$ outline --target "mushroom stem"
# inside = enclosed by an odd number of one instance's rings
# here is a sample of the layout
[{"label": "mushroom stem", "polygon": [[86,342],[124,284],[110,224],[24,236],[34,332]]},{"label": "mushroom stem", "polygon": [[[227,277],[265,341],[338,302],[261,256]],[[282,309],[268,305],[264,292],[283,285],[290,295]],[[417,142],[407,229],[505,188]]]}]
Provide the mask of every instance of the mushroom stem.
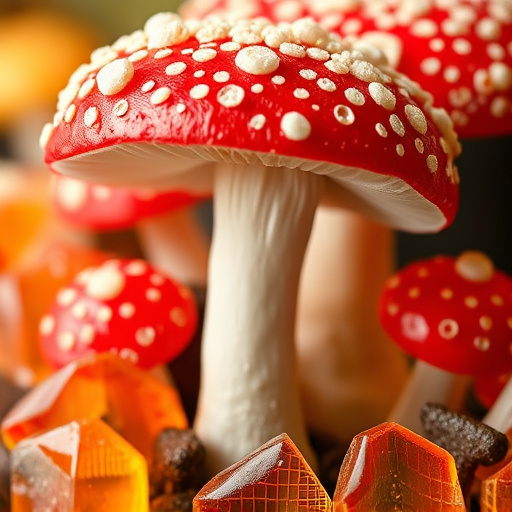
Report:
[{"label": "mushroom stem", "polygon": [[512,379],[509,379],[507,383],[500,393],[498,398],[486,414],[482,420],[482,422],[495,429],[503,433],[505,433],[512,428]]},{"label": "mushroom stem", "polygon": [[426,435],[421,420],[421,411],[424,404],[430,402],[442,404],[450,409],[458,410],[463,399],[464,392],[467,387],[468,377],[457,375],[435,367],[421,360],[417,360],[408,382],[390,414],[388,420],[402,425],[420,435]]},{"label": "mushroom stem", "polygon": [[201,382],[195,430],[207,449],[207,471],[211,476],[232,464],[280,433],[287,433],[311,465],[315,467],[315,458],[309,443],[300,403],[294,342],[297,291],[302,263],[323,181],[312,173],[252,164],[243,167],[223,164],[216,169],[214,204],[214,230],[211,250],[205,324],[202,343]]},{"label": "mushroom stem", "polygon": [[138,237],[145,255],[149,261],[164,272],[188,285],[197,286],[204,286],[207,280],[209,242],[198,221],[195,209],[191,207],[186,207],[181,209],[161,215],[147,218],[139,222],[136,227]]},{"label": "mushroom stem", "polygon": [[297,349],[300,380],[306,420],[312,432],[339,442],[349,443],[356,434],[385,421],[407,378],[407,362],[401,350],[391,342],[381,327],[377,312],[378,299],[385,281],[394,269],[394,235],[392,230],[349,211],[322,207],[317,211],[302,273],[298,307]]}]

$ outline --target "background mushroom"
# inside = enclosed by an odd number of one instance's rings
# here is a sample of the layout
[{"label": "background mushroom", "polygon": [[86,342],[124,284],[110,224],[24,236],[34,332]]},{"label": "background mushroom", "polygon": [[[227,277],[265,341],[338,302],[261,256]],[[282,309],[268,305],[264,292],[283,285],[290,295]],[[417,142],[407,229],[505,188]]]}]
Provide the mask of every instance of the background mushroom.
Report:
[{"label": "background mushroom", "polygon": [[164,364],[177,357],[186,347],[194,333],[197,322],[197,313],[193,296],[189,289],[175,282],[143,260],[108,260],[96,267],[90,267],[82,271],[67,285],[58,292],[54,304],[40,322],[41,352],[50,365],[56,368],[62,367],[77,359],[93,353],[111,352],[128,359],[142,368],[148,369]]},{"label": "background mushroom", "polygon": [[[409,265],[389,279],[380,299],[380,316],[383,327],[397,344],[416,361],[412,376],[390,416],[391,419],[421,434],[420,410],[424,403],[431,401],[447,404],[453,395],[458,375],[472,376],[483,375],[498,375],[509,372],[512,368],[510,309],[512,305],[512,279],[504,273],[496,270],[488,257],[478,251],[468,251],[455,258],[446,256],[423,260]],[[453,404],[459,408],[461,402]]]},{"label": "background mushroom", "polygon": [[131,228],[135,229],[145,258],[162,271],[186,284],[205,287],[209,246],[208,237],[200,225],[194,206],[207,197],[191,195],[177,191],[169,192],[143,190],[132,190],[122,187],[109,187],[97,185],[67,177],[56,176],[53,185],[52,192],[53,203],[57,211],[68,224],[90,231],[107,232]]},{"label": "background mushroom", "polygon": [[[294,363],[295,300],[302,261],[316,207],[321,197],[401,229],[424,231],[442,228],[454,219],[458,199],[457,172],[452,163],[460,148],[445,112],[432,108],[431,97],[403,75],[357,51],[310,20],[299,20],[290,25],[275,26],[264,20],[185,22],[172,13],[159,13],[148,20],[144,28],[93,54],[92,62],[78,69],[61,95],[54,122],[45,127],[42,138],[47,162],[56,172],[107,184],[204,190],[214,181],[214,232],[209,265],[207,308],[203,340],[201,387],[195,430],[208,451],[208,471],[213,474],[280,432],[286,431],[309,460],[313,459],[303,422]],[[403,137],[384,128],[392,114],[403,120]],[[281,44],[271,47],[265,38],[278,38]]]}]

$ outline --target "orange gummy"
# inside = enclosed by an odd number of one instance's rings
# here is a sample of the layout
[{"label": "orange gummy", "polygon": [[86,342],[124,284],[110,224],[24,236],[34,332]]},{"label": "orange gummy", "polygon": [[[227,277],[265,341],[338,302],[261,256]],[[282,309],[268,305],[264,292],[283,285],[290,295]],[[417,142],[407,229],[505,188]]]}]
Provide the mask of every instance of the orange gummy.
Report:
[{"label": "orange gummy", "polygon": [[331,508],[331,501],[318,479],[287,434],[280,434],[241,460],[217,475],[204,486],[195,497],[193,503],[193,512],[240,512],[244,511],[259,512],[329,512]]},{"label": "orange gummy", "polygon": [[481,507],[481,512],[512,512],[512,462],[509,462],[507,465],[494,474],[487,478],[482,482],[480,503]]},{"label": "orange gummy", "polygon": [[445,512],[465,511],[464,498],[458,481],[455,463],[452,456],[448,452],[413,432],[395,423],[383,423],[354,437],[341,468],[333,500],[334,512],[402,511]]},{"label": "orange gummy", "polygon": [[143,456],[104,422],[98,419],[86,419],[72,422],[24,440],[17,445],[12,452],[12,475],[11,484],[12,512],[29,512],[40,510],[67,512],[109,512],[113,511],[134,512],[148,512],[148,486],[147,465]]},{"label": "orange gummy", "polygon": [[87,418],[102,418],[150,461],[155,439],[164,428],[171,427],[183,429],[189,426],[177,390],[151,374],[136,367],[130,362],[108,353],[90,356],[67,365],[43,381],[22,398],[3,420],[1,430],[3,441],[8,448],[12,448],[24,438],[42,431],[60,426],[76,419]]}]

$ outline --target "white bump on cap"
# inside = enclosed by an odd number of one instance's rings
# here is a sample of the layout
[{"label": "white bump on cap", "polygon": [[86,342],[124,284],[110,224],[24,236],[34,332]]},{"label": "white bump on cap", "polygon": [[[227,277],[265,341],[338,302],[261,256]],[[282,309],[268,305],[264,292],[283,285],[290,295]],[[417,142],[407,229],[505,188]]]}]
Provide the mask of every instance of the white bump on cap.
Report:
[{"label": "white bump on cap", "polygon": [[300,70],[299,73],[301,77],[307,80],[312,80],[316,79],[317,75],[317,74],[314,70],[308,69],[302,69],[304,70]]},{"label": "white bump on cap", "polygon": [[408,120],[414,129],[423,135],[426,133],[428,127],[426,118],[422,111],[416,106],[409,104],[405,105],[405,113]]},{"label": "white bump on cap", "polygon": [[147,49],[157,49],[175,45],[180,43],[189,38],[190,34],[186,26],[176,14],[163,12],[156,14],[148,19],[144,27],[144,30],[148,37]]},{"label": "white bump on cap", "polygon": [[154,80],[149,80],[143,84],[141,88],[142,92],[148,92],[152,90],[155,86],[156,85]]},{"label": "white bump on cap", "polygon": [[128,102],[124,99],[122,99],[115,104],[113,108],[113,112],[117,117],[121,117],[125,115],[127,113],[129,106]]},{"label": "white bump on cap", "polygon": [[39,333],[44,336],[46,336],[50,335],[53,331],[55,327],[55,322],[54,318],[50,315],[45,315],[41,320],[41,321],[39,325]]},{"label": "white bump on cap", "polygon": [[230,84],[223,87],[218,91],[217,98],[218,102],[225,107],[230,108],[235,107],[241,104],[245,96],[245,92],[243,88],[237,85]]},{"label": "white bump on cap", "polygon": [[72,178],[60,177],[56,183],[56,197],[61,207],[65,210],[75,212],[79,210],[85,206],[87,199],[87,185],[83,182]]},{"label": "white bump on cap", "polygon": [[444,339],[452,339],[456,337],[459,332],[459,325],[455,320],[451,319],[444,319],[439,323],[438,328],[439,335]]},{"label": "white bump on cap", "polygon": [[112,309],[108,306],[104,306],[98,311],[97,315],[97,319],[102,322],[106,323],[110,321],[112,319],[113,313]]},{"label": "white bump on cap", "polygon": [[390,123],[391,127],[395,133],[401,137],[405,136],[405,128],[403,124],[396,114],[392,114],[390,117]]},{"label": "white bump on cap", "polygon": [[91,324],[86,324],[81,327],[79,337],[81,342],[87,345],[90,345],[94,340],[94,336],[95,338],[96,331],[93,325]]},{"label": "white bump on cap", "polygon": [[178,61],[179,62],[174,62],[170,64],[166,67],[165,72],[167,75],[172,76],[178,75],[185,71],[187,67],[187,66],[184,62]]},{"label": "white bump on cap", "polygon": [[345,105],[338,105],[334,107],[334,116],[336,120],[340,123],[344,125],[352,125],[355,120],[355,116],[351,108]]},{"label": "white bump on cap", "polygon": [[280,125],[285,137],[290,140],[299,141],[307,139],[311,133],[311,126],[306,117],[299,113],[292,111],[283,115]]},{"label": "white bump on cap", "polygon": [[90,275],[86,285],[86,293],[91,297],[97,300],[107,300],[115,298],[121,293],[125,286],[125,277],[121,271],[111,265],[105,265],[94,270]]},{"label": "white bump on cap", "polygon": [[227,82],[230,78],[230,76],[228,72],[224,71],[217,71],[213,76],[213,78],[216,82],[221,83]]},{"label": "white bump on cap", "polygon": [[420,69],[425,75],[432,76],[436,75],[441,69],[442,65],[440,59],[436,57],[430,57],[423,60],[420,64]]},{"label": "white bump on cap", "polygon": [[171,93],[171,89],[168,87],[163,86],[157,89],[151,94],[150,101],[153,105],[158,105],[164,102],[170,97]]},{"label": "white bump on cap", "polygon": [[44,149],[48,143],[51,137],[54,128],[52,123],[46,123],[43,128],[39,139],[39,148]]},{"label": "white bump on cap", "polygon": [[97,107],[89,107],[84,114],[84,122],[86,126],[91,127],[96,123],[99,117],[99,111]]},{"label": "white bump on cap", "polygon": [[173,323],[179,327],[183,327],[187,324],[187,319],[185,314],[182,308],[177,307],[173,307],[175,308],[172,308],[169,315],[170,319]]},{"label": "white bump on cap", "polygon": [[148,55],[148,51],[144,49],[142,49],[135,52],[128,57],[129,62],[135,62],[139,61],[143,59]]},{"label": "white bump on cap", "polygon": [[147,265],[145,261],[140,260],[136,260],[131,262],[125,267],[125,271],[127,275],[136,276],[140,276],[144,274],[147,270]]},{"label": "white bump on cap", "polygon": [[146,347],[152,345],[155,339],[156,335],[155,329],[152,327],[141,327],[136,331],[135,335],[135,339],[137,343],[141,346]]},{"label": "white bump on cap", "polygon": [[377,132],[381,137],[385,138],[389,135],[388,134],[387,130],[383,124],[379,123],[377,123],[375,127],[375,128]]},{"label": "white bump on cap", "polygon": [[194,99],[202,99],[204,98],[209,94],[210,90],[209,86],[205,84],[199,84],[193,87],[192,87],[189,94]]},{"label": "white bump on cap", "polygon": [[279,47],[279,51],[285,55],[286,55],[298,58],[302,58],[306,56],[306,49],[302,46],[294,43],[286,42],[282,42]]},{"label": "white bump on cap", "polygon": [[68,306],[72,304],[76,298],[77,297],[77,293],[75,289],[71,288],[66,288],[58,292],[56,299],[57,303],[61,306]]},{"label": "white bump on cap", "polygon": [[294,97],[295,97],[298,99],[306,99],[310,97],[310,94],[306,89],[302,88],[296,88],[293,93]]},{"label": "white bump on cap", "polygon": [[192,57],[195,61],[200,62],[206,62],[213,59],[217,56],[217,52],[215,49],[211,48],[201,48],[193,52]]},{"label": "white bump on cap", "polygon": [[437,172],[438,168],[438,160],[436,156],[432,154],[431,154],[427,156],[427,165],[430,171],[433,173]]},{"label": "white bump on cap", "polygon": [[385,86],[378,82],[371,82],[368,86],[369,93],[374,101],[379,105],[383,107],[388,110],[394,110],[396,103],[396,98],[392,91],[386,88]]},{"label": "white bump on cap", "polygon": [[348,101],[355,105],[360,106],[364,105],[365,101],[365,97],[364,96],[358,89],[354,88],[350,88],[346,89],[344,94]]},{"label": "white bump on cap", "polygon": [[72,350],[75,344],[75,337],[73,333],[67,331],[60,333],[57,337],[57,344],[58,348],[64,352],[68,352]]},{"label": "white bump on cap", "polygon": [[160,301],[162,295],[160,291],[158,289],[154,288],[148,288],[145,295],[147,299],[151,302],[156,302]]},{"label": "white bump on cap", "polygon": [[249,126],[254,129],[257,130],[261,130],[264,126],[266,122],[266,117],[262,114],[255,114],[257,115],[253,116],[249,122]]},{"label": "white bump on cap", "polygon": [[336,90],[336,86],[334,82],[329,79],[325,78],[322,78],[318,79],[317,84],[322,90],[329,92],[333,92]]},{"label": "white bump on cap", "polygon": [[242,70],[253,75],[259,75],[270,74],[278,68],[279,64],[279,57],[274,51],[269,48],[261,46],[248,46],[239,51],[235,59],[235,64]]},{"label": "white bump on cap", "polygon": [[90,78],[85,81],[80,87],[79,92],[78,90],[77,96],[80,100],[88,96],[94,87],[96,83],[96,81],[92,78]]},{"label": "white bump on cap", "polygon": [[117,59],[104,66],[98,73],[96,77],[98,88],[103,95],[107,96],[114,95],[123,90],[133,77],[134,73],[133,64],[126,57],[121,59]]},{"label": "white bump on cap", "polygon": [[119,306],[119,314],[122,318],[126,319],[130,318],[134,315],[136,310],[135,306],[131,303],[125,302]]}]

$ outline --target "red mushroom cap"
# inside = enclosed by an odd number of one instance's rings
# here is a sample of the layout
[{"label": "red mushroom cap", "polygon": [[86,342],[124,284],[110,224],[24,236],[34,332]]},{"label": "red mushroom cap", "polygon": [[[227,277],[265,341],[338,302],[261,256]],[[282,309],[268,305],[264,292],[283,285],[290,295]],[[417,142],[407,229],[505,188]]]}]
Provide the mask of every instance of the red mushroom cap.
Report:
[{"label": "red mushroom cap", "polygon": [[127,229],[133,227],[140,220],[192,205],[205,198],[191,195],[185,192],[175,191],[167,192],[143,190],[133,190],[123,187],[110,187],[102,185],[98,185],[64,176],[55,176],[52,189],[53,204],[58,214],[64,219],[75,226],[101,231]]},{"label": "red mushroom cap", "polygon": [[142,368],[148,368],[168,362],[178,356],[186,347],[191,339],[197,324],[197,313],[195,301],[189,289],[172,281],[143,260],[109,260],[96,267],[91,267],[79,273],[68,286],[60,290],[49,313],[42,318],[40,325],[40,344],[43,355],[52,366],[59,368],[87,354],[103,352],[117,353],[122,357],[128,358]]},{"label": "red mushroom cap", "polygon": [[410,355],[449,372],[471,375],[497,375],[512,372],[512,279],[507,275],[493,268],[492,262],[483,254],[475,251],[468,251],[456,258],[445,256],[419,261],[409,265],[389,279],[379,301],[379,314],[382,325],[391,338]]},{"label": "red mushroom cap", "polygon": [[451,0],[447,2],[439,0],[406,0],[390,1],[368,0],[349,0],[337,2],[319,2],[315,0],[246,0],[237,4],[226,0],[204,2],[200,0],[188,0],[180,9],[185,17],[201,17],[206,15],[265,16],[275,21],[287,21],[303,16],[311,16],[325,26],[345,37],[360,38],[378,46],[390,57],[390,61],[401,71],[417,82],[434,96],[436,104],[448,111],[461,138],[512,134],[512,3],[498,0]]},{"label": "red mushroom cap", "polygon": [[128,186],[141,185],[209,190],[211,182],[211,161],[251,162],[260,161],[265,165],[289,167],[328,176],[327,187],[331,200],[343,199],[343,204],[399,229],[419,232],[440,230],[453,221],[458,205],[458,176],[452,161],[460,149],[446,112],[431,107],[432,98],[409,79],[366,53],[357,51],[310,20],[299,20],[288,26],[276,26],[265,20],[229,23],[225,21],[185,22],[172,13],[161,13],[149,19],[143,31],[139,31],[94,54],[91,64],[80,67],[62,93],[53,125],[47,125],[42,136],[46,161],[55,171],[91,181]]}]

